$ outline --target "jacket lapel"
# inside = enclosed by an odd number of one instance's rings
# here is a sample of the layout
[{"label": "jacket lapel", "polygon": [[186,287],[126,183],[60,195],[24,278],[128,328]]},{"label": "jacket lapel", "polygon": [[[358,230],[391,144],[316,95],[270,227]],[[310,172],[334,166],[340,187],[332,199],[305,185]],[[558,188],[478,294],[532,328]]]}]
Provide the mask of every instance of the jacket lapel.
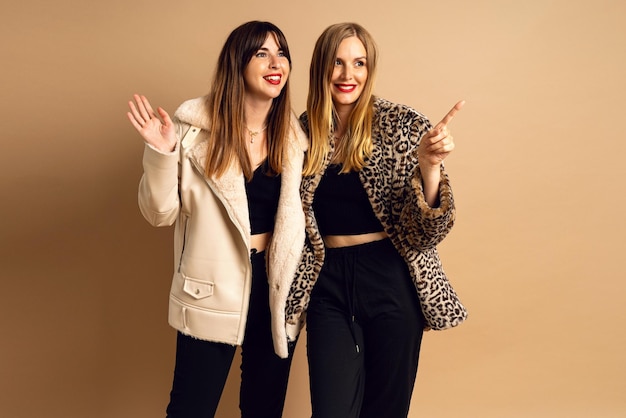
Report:
[{"label": "jacket lapel", "polygon": [[232,165],[223,175],[218,178],[208,177],[204,176],[204,168],[206,165],[206,155],[208,144],[206,141],[200,141],[191,148],[189,152],[189,157],[195,167],[203,177],[214,193],[221,201],[234,224],[239,228],[246,243],[249,242],[250,229],[249,212],[245,187],[244,177],[240,169],[236,165]]},{"label": "jacket lapel", "polygon": [[[373,123],[372,139],[374,142],[373,150],[364,167],[359,173],[359,178],[369,199],[371,205],[374,210],[376,215],[381,222],[386,225],[389,219],[389,214],[386,206],[380,204],[388,200],[383,194],[387,188],[388,178],[389,173],[393,171],[393,166],[390,161],[383,159],[384,149],[385,145],[379,139],[381,134],[376,132],[377,124]],[[376,188],[370,185],[378,185]]]}]

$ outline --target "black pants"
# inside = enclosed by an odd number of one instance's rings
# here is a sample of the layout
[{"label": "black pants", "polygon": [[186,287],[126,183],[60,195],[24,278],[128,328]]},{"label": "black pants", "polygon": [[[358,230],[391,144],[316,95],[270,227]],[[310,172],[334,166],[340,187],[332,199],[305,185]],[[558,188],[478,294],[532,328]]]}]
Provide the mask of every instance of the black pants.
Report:
[{"label": "black pants", "polygon": [[[264,260],[265,252],[252,255],[253,278],[248,317],[242,349],[240,403],[241,417],[246,418],[281,418],[283,410],[293,352],[296,344],[290,347],[290,355],[288,359],[282,359],[275,354],[272,339],[269,305],[269,291]],[[214,417],[229,372],[236,348],[232,345],[203,341],[178,333],[177,337],[176,360],[173,383],[167,413],[167,418],[209,418]]]},{"label": "black pants", "polygon": [[398,418],[407,416],[416,376],[424,322],[417,295],[406,265],[389,240],[385,239],[368,244],[326,250],[326,259],[319,278],[312,293],[307,315],[307,347],[313,418]]}]

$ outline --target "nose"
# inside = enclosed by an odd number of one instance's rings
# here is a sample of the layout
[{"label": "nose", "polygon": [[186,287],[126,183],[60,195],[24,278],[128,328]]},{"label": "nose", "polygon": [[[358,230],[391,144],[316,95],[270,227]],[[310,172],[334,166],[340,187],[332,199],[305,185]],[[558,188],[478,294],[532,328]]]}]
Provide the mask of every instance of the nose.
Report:
[{"label": "nose", "polygon": [[280,65],[280,61],[278,57],[278,56],[272,54],[271,56],[270,54],[270,63],[269,61],[270,68],[278,68]]},{"label": "nose", "polygon": [[342,67],[340,75],[341,79],[346,80],[350,80],[352,77],[352,72],[349,66],[345,65],[347,66],[342,66]]}]

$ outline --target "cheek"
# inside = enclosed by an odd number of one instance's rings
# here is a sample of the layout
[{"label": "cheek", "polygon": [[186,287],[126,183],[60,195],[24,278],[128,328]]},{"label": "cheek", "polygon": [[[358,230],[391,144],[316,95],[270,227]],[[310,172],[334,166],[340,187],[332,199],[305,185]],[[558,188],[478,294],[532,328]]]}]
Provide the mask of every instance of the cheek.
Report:
[{"label": "cheek", "polygon": [[251,74],[252,72],[249,64],[244,71],[243,75],[244,81],[247,84],[249,84],[251,79],[253,78]]},{"label": "cheek", "polygon": [[368,78],[368,72],[366,69],[360,73],[358,79],[359,77],[359,81],[361,84],[365,84]]}]

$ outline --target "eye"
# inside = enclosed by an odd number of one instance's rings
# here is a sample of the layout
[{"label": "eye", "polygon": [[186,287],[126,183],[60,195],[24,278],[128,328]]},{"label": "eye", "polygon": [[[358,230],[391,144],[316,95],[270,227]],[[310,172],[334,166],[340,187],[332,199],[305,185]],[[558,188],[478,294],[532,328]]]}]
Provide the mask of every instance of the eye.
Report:
[{"label": "eye", "polygon": [[259,58],[263,58],[267,56],[267,53],[264,51],[258,51],[255,56]]},{"label": "eye", "polygon": [[356,67],[363,67],[367,64],[364,61],[360,60],[358,61],[356,61],[355,64]]},{"label": "eye", "polygon": [[277,55],[279,57],[284,57],[286,56],[284,51],[282,50],[280,50]]},{"label": "eye", "polygon": [[335,61],[335,66],[341,66],[342,64],[341,60],[337,59]]}]

